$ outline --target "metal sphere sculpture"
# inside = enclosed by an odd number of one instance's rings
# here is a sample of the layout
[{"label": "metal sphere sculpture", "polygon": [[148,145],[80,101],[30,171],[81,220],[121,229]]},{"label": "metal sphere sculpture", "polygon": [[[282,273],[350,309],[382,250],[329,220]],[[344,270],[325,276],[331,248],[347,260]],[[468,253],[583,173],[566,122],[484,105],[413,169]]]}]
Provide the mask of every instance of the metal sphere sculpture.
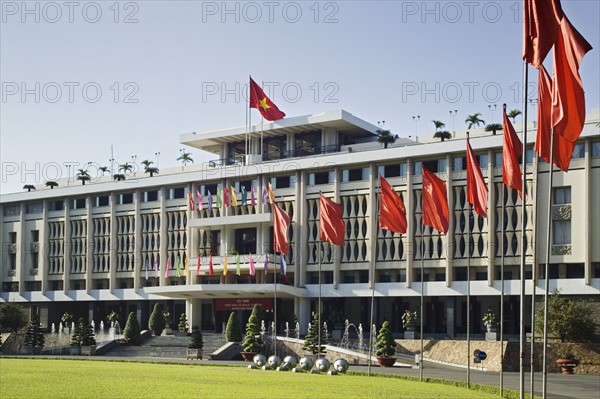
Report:
[{"label": "metal sphere sculpture", "polygon": [[333,364],[333,369],[340,373],[344,373],[347,371],[349,367],[349,363],[344,359],[337,359]]},{"label": "metal sphere sculpture", "polygon": [[268,366],[272,368],[273,369],[277,368],[281,363],[281,359],[279,356],[275,355],[270,355],[267,361]]},{"label": "metal sphere sculpture", "polygon": [[257,354],[253,357],[253,361],[255,365],[259,368],[263,367],[266,363],[267,359],[266,359],[265,355],[261,354]]},{"label": "metal sphere sculpture", "polygon": [[331,364],[330,363],[326,358],[318,358],[315,364],[315,368],[321,372],[327,372],[329,369]]},{"label": "metal sphere sculpture", "polygon": [[282,367],[284,367],[289,370],[290,369],[294,368],[297,364],[297,362],[295,356],[289,355],[285,357],[284,357],[282,365]]},{"label": "metal sphere sculpture", "polygon": [[314,365],[314,360],[310,357],[302,357],[301,359],[300,357],[299,364],[300,368],[305,371],[308,371],[312,369]]}]

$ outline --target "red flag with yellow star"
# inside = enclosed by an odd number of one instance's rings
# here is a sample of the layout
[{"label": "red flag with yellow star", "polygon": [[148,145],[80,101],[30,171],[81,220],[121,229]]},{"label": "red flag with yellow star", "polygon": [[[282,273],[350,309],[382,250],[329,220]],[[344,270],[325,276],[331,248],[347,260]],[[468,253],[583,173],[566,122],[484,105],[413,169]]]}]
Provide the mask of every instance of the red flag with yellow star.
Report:
[{"label": "red flag with yellow star", "polygon": [[250,101],[249,107],[258,109],[263,117],[269,121],[273,121],[281,119],[285,117],[285,113],[279,110],[277,106],[267,97],[259,85],[250,77]]}]

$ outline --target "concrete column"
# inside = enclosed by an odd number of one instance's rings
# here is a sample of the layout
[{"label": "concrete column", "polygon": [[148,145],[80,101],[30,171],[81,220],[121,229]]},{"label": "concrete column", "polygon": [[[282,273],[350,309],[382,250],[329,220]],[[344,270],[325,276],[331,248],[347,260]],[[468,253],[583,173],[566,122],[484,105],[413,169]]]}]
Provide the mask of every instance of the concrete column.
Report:
[{"label": "concrete column", "polygon": [[[48,265],[49,267],[48,254],[48,200],[43,200],[43,220],[39,235],[39,261],[40,265],[39,269],[39,273],[41,273],[42,295],[44,295],[49,290],[48,283]],[[0,216],[0,226],[2,225],[2,221]],[[1,277],[0,282],[1,284]]]},{"label": "concrete column", "polygon": [[[135,244],[134,249],[134,283],[133,288],[137,293],[142,288],[141,279],[141,274],[143,262],[142,251],[142,220],[140,212],[142,196],[143,196],[143,192],[137,189],[134,193],[134,218],[135,222],[134,231],[134,240]],[[139,315],[137,320],[140,320]]]},{"label": "concrete column", "polygon": [[297,183],[295,189],[296,197],[295,195],[294,207],[293,228],[295,241],[294,246],[294,286],[304,286],[304,274],[305,268],[303,264],[304,262],[304,254],[302,251],[302,243],[306,243],[307,241],[301,238],[302,232],[307,229],[302,229],[303,224],[302,220],[305,213],[304,205],[306,196],[305,191],[306,173],[299,170],[296,173]]},{"label": "concrete column", "polygon": [[492,286],[494,279],[495,262],[496,240],[495,222],[496,220],[496,197],[493,161],[494,157],[494,150],[488,150],[488,159],[489,161],[487,166],[488,182],[487,182],[489,194],[488,195],[487,213],[488,215],[487,219],[488,233],[488,251],[487,255],[488,261],[487,274],[488,286]]},{"label": "concrete column", "polygon": [[368,283],[371,290],[376,282],[376,252],[378,229],[377,219],[378,211],[378,204],[376,198],[376,191],[375,187],[378,183],[377,166],[373,163],[371,163],[370,168],[369,193],[368,209],[367,212],[369,216],[369,222],[367,226],[367,235],[370,239],[367,249],[367,259],[369,259],[369,278]]},{"label": "concrete column", "polygon": [[188,318],[190,332],[193,325],[198,325],[201,329],[201,320],[202,300],[198,298],[192,299],[186,299],[186,314]]},{"label": "concrete column", "polygon": [[17,234],[17,240],[18,246],[16,260],[16,276],[18,280],[19,286],[19,295],[21,295],[25,290],[24,284],[25,276],[30,272],[24,268],[28,264],[25,258],[28,251],[26,250],[25,227],[25,221],[26,203],[21,201],[20,208],[19,223],[16,230]]},{"label": "concrete column", "polygon": [[414,275],[413,265],[414,261],[415,241],[414,237],[415,233],[415,226],[414,215],[416,208],[413,192],[413,185],[414,163],[411,159],[407,159],[407,194],[405,200],[405,207],[407,211],[407,229],[406,252],[406,280],[407,288],[411,288]]},{"label": "concrete column", "polygon": [[[592,153],[592,143],[590,139],[586,139],[585,144],[585,180],[584,188],[585,206],[584,213],[586,220],[583,224],[584,234],[583,236],[588,238],[592,236],[592,234],[590,226],[593,224],[591,206],[592,202],[591,187],[596,183],[592,179],[591,161]],[[590,286],[593,275],[592,262],[592,250],[591,239],[587,239],[583,241],[584,265],[584,283]],[[570,228],[577,228],[575,225]],[[573,196],[576,193],[572,193]]]},{"label": "concrete column", "polygon": [[70,214],[70,199],[65,197],[65,203],[64,234],[64,257],[63,288],[63,292],[66,294],[70,287],[70,274],[71,260],[70,256],[71,250],[71,237]]},{"label": "concrete column", "polygon": [[85,277],[86,293],[89,294],[92,287],[92,276],[94,257],[94,240],[93,221],[92,210],[93,206],[92,201],[92,196],[88,194],[87,198],[87,202],[86,217],[87,221],[86,238],[86,270]]},{"label": "concrete column", "polygon": [[[334,253],[333,272],[333,289],[337,289],[340,282],[340,268],[341,264],[342,252],[344,250],[344,246],[340,246],[329,244],[333,246]],[[340,198],[340,173],[339,167],[335,167],[335,174],[336,178],[334,182],[333,188],[334,194],[334,198],[333,198],[335,202],[341,203]]]},{"label": "concrete column", "polygon": [[451,287],[453,268],[454,242],[454,238],[453,234],[455,222],[454,217],[454,207],[452,179],[451,180],[452,172],[452,157],[448,154],[446,157],[446,174],[448,177],[446,185],[447,185],[447,194],[449,214],[449,223],[448,232],[445,236],[444,239],[446,251],[446,286]]},{"label": "concrete column", "polygon": [[167,247],[168,245],[167,220],[166,204],[167,198],[167,192],[165,186],[161,187],[160,196],[160,239],[159,260],[160,258],[159,267],[159,272],[160,286],[164,286],[168,284],[165,277],[165,270],[167,263]]},{"label": "concrete column", "polygon": [[[113,191],[110,196],[110,215],[111,219],[110,228],[110,256],[109,285],[110,293],[113,294],[115,289],[119,288],[116,281],[117,259],[117,228],[116,205],[116,195]],[[162,246],[162,240],[161,243]]]},{"label": "concrete column", "polygon": [[310,309],[310,298],[294,298],[294,312],[297,316],[301,334],[306,334],[307,332],[308,324],[311,320]]}]

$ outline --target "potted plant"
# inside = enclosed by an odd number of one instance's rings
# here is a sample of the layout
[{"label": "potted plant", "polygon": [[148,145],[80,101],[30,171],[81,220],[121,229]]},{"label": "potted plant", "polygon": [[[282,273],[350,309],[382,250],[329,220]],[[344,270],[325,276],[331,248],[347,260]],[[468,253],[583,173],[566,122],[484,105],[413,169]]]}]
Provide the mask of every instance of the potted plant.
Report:
[{"label": "potted plant", "polygon": [[236,312],[231,312],[228,321],[226,328],[226,342],[241,342],[242,338],[239,319]]},{"label": "potted plant", "polygon": [[81,355],[94,356],[96,353],[96,346],[97,344],[94,337],[94,331],[92,325],[87,323],[84,323],[80,326],[81,330]]},{"label": "potted plant", "polygon": [[125,342],[130,345],[137,345],[139,340],[141,331],[139,323],[134,312],[130,312],[123,334]]},{"label": "potted plant", "polygon": [[408,309],[406,309],[403,314],[401,320],[402,318],[402,322],[403,328],[407,331],[415,331],[416,329],[417,312],[415,311],[411,311]]},{"label": "potted plant", "polygon": [[304,343],[303,350],[310,352],[313,355],[324,354],[325,352],[326,336],[325,329],[321,327],[321,338],[320,340],[321,344],[319,348],[319,336],[318,332],[319,328],[318,319],[318,314],[313,312],[313,317],[308,330]]},{"label": "potted plant", "polygon": [[64,330],[65,334],[69,334],[71,333],[70,328],[73,321],[73,315],[65,311],[61,318],[61,324],[64,328]]},{"label": "potted plant", "polygon": [[185,313],[182,313],[179,320],[178,327],[180,333],[186,333],[188,329],[188,323],[187,318]]},{"label": "potted plant", "polygon": [[45,342],[44,336],[37,320],[33,320],[30,324],[25,335],[25,340],[24,344],[27,354],[33,354],[35,355],[40,354],[44,346]]},{"label": "potted plant", "polygon": [[574,374],[574,368],[579,365],[579,361],[576,357],[574,353],[567,347],[560,347],[556,353],[558,358],[555,362],[561,369],[562,374]]},{"label": "potted plant", "polygon": [[199,326],[194,325],[196,326],[192,326],[191,336],[191,341],[187,349],[187,359],[202,359],[203,340],[201,331]]},{"label": "potted plant", "polygon": [[486,327],[488,332],[495,332],[497,327],[497,322],[496,315],[492,312],[491,308],[488,308],[482,319],[483,323]]},{"label": "potted plant", "polygon": [[246,325],[246,330],[245,337],[242,344],[243,348],[242,356],[245,361],[252,361],[254,357],[262,348],[262,341],[260,331],[260,322],[259,317],[260,309],[259,305],[254,305],[252,312]]},{"label": "potted plant", "polygon": [[165,328],[166,324],[165,322],[165,318],[158,303],[154,305],[153,311],[150,317],[149,322],[149,329],[152,330],[155,336],[160,336]]},{"label": "potted plant", "polygon": [[392,367],[397,359],[392,357],[395,353],[396,342],[393,337],[390,324],[388,321],[384,321],[380,330],[377,335],[375,346],[377,350],[376,352],[377,358],[378,363],[383,367]]}]

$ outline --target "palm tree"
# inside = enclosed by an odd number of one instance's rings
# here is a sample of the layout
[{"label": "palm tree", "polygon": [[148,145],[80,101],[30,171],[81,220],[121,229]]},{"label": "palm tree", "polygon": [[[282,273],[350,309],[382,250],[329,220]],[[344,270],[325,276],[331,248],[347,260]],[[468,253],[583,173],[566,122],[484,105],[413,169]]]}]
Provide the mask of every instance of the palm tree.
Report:
[{"label": "palm tree", "polygon": [[114,180],[117,181],[124,181],[125,179],[125,175],[123,174],[114,174],[113,177]]},{"label": "palm tree", "polygon": [[498,123],[491,123],[486,126],[485,129],[486,132],[492,132],[494,136],[495,134],[496,136],[496,131],[501,130],[503,130],[503,125]]},{"label": "palm tree", "polygon": [[101,166],[103,167],[99,167],[99,169],[102,173],[103,175],[109,171],[109,168],[106,166]]},{"label": "palm tree", "polygon": [[128,163],[128,162],[123,163],[125,164],[120,164],[119,166],[119,170],[123,172],[124,172],[124,174],[133,170],[133,165]]},{"label": "palm tree", "polygon": [[23,190],[24,189],[28,190],[28,192],[31,192],[31,190],[36,190],[35,186],[30,184],[27,184],[23,186]]},{"label": "palm tree", "polygon": [[509,117],[513,120],[513,123],[516,123],[516,117],[520,115],[521,115],[521,111],[517,109],[513,109],[506,115]]},{"label": "palm tree", "polygon": [[443,129],[445,126],[446,125],[442,122],[438,120],[432,120],[432,121],[434,124],[437,132],[439,129]]},{"label": "palm tree", "polygon": [[177,159],[177,161],[181,161],[182,163],[182,168],[188,163],[192,163],[194,162],[189,153],[182,149],[181,154]]},{"label": "palm tree", "polygon": [[154,174],[158,174],[159,173],[159,169],[156,167],[152,167],[146,167],[145,169],[145,173],[149,173],[151,178]]},{"label": "palm tree", "polygon": [[453,136],[452,135],[449,131],[437,131],[434,135],[433,137],[436,138],[440,138],[443,143],[445,139],[449,139]]},{"label": "palm tree", "polygon": [[472,115],[469,115],[465,121],[467,125],[468,129],[470,129],[474,126],[477,127],[481,124],[485,124],[485,120],[480,119],[481,113],[476,113]]},{"label": "palm tree", "polygon": [[376,140],[380,143],[385,145],[383,147],[387,149],[389,144],[393,144],[396,140],[398,137],[391,134],[392,133],[388,130],[383,130],[379,129],[381,130],[377,130],[378,139]]},{"label": "palm tree", "polygon": [[78,169],[77,175],[76,176],[78,181],[79,179],[82,183],[82,185],[85,185],[85,182],[91,180],[91,178],[87,170],[85,169]]},{"label": "palm tree", "polygon": [[52,189],[56,187],[58,187],[58,183],[54,181],[47,181],[45,184],[46,186],[51,188]]},{"label": "palm tree", "polygon": [[142,161],[141,162],[141,163],[146,169],[150,167],[153,163],[154,162],[147,159],[146,159]]}]

